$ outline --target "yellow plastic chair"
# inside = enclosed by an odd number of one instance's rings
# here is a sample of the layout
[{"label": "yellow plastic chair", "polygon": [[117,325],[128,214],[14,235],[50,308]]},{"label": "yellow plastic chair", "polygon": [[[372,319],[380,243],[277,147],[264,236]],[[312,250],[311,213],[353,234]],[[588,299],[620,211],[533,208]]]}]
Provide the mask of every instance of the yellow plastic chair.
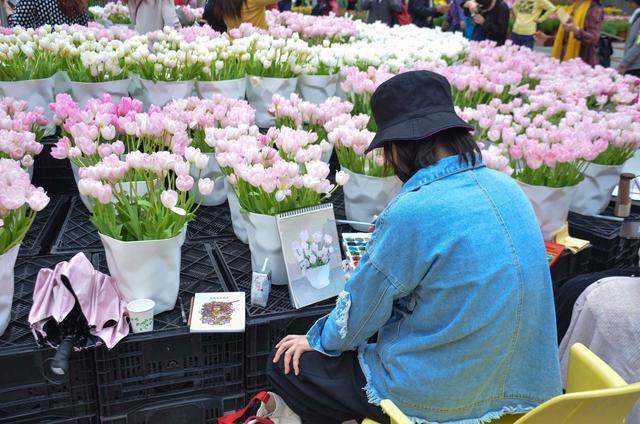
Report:
[{"label": "yellow plastic chair", "polygon": [[[578,343],[571,347],[567,381],[566,394],[555,397],[537,407],[524,415],[509,415],[491,422],[497,424],[622,424],[635,403],[640,399],[640,383],[629,385],[612,369],[601,359],[583,345]],[[391,419],[391,424],[410,424],[411,422],[391,400],[384,400],[381,404],[382,408]],[[366,419],[362,424],[378,424],[371,420]]]}]

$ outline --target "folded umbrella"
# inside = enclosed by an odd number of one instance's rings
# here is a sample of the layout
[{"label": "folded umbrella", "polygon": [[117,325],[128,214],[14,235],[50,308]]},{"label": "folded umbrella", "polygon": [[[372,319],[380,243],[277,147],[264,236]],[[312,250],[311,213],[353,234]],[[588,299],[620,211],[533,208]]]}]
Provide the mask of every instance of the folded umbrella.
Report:
[{"label": "folded umbrella", "polygon": [[33,304],[29,316],[29,322],[33,333],[39,343],[59,348],[52,364],[52,370],[58,374],[65,374],[68,368],[68,359],[72,349],[78,350],[102,343],[110,349],[129,333],[129,327],[125,316],[126,306],[117,289],[114,279],[95,270],[91,263],[83,253],[78,253],[69,261],[58,263],[54,269],[43,269],[38,273],[33,295]]}]

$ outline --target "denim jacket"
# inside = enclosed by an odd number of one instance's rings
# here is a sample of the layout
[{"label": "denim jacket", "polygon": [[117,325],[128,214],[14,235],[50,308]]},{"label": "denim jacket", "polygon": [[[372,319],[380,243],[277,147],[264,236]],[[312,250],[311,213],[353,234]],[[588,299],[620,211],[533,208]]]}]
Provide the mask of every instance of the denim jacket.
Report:
[{"label": "denim jacket", "polygon": [[[377,405],[383,399],[390,399],[417,422],[474,424],[485,422],[508,413],[522,413],[561,393],[561,385],[551,280],[541,233],[531,205],[515,182],[510,177],[487,168],[480,162],[474,166],[461,164],[457,155],[445,158],[414,175],[380,216],[365,255],[340,295],[333,311],[316,322],[306,336],[312,348],[329,356],[339,356],[342,352],[358,349],[360,365],[367,380],[365,389],[370,402]],[[367,342],[377,332],[377,344]]]}]

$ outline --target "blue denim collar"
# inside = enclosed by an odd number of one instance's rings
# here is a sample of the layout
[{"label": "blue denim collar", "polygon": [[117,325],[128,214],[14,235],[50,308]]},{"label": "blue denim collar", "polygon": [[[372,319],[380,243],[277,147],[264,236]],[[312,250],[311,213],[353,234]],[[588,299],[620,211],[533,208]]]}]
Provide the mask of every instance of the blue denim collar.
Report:
[{"label": "blue denim collar", "polygon": [[401,193],[412,191],[424,185],[430,184],[434,181],[444,178],[450,175],[474,169],[480,168],[485,166],[480,156],[476,156],[476,165],[466,164],[461,162],[458,155],[454,155],[443,158],[434,165],[421,169],[404,184]]}]

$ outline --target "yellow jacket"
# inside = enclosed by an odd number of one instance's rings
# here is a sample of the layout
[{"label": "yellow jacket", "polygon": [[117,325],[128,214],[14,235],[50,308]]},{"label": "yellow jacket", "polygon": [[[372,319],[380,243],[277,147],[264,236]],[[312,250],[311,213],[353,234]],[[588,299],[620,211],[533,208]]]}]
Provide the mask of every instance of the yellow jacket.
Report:
[{"label": "yellow jacket", "polygon": [[279,0],[243,0],[243,4],[240,18],[225,16],[224,20],[228,30],[231,29],[236,28],[243,23],[249,23],[258,28],[267,29],[266,15],[265,10],[266,6],[277,3]]}]

